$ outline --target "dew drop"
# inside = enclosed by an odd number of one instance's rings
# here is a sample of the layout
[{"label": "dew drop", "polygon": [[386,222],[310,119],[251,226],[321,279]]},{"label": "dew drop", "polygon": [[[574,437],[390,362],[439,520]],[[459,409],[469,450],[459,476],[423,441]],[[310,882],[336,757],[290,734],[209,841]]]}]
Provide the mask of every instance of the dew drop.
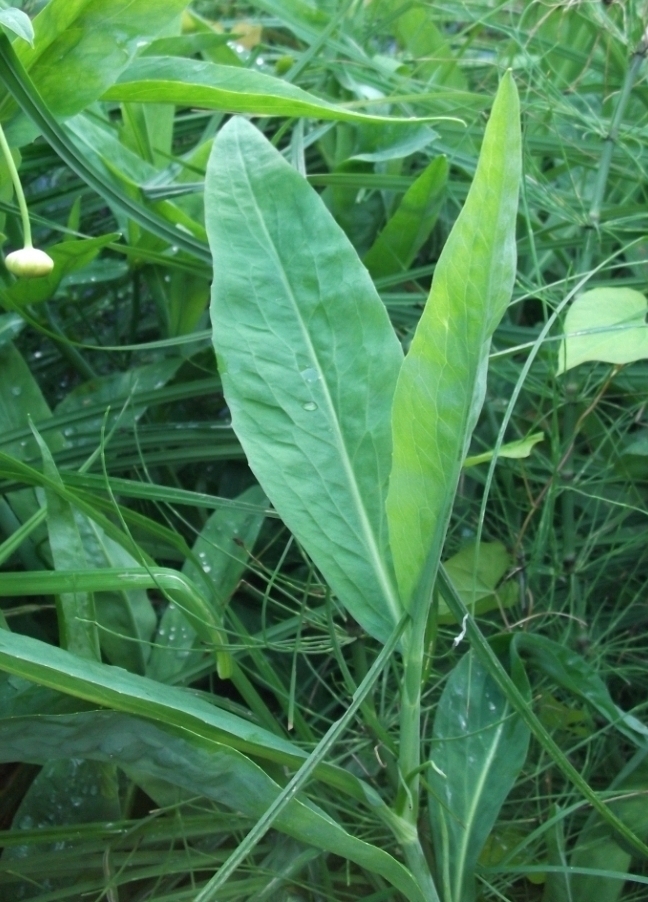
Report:
[{"label": "dew drop", "polygon": [[310,402],[307,402],[302,405],[304,410],[309,411],[313,411],[317,410],[318,405],[313,401],[308,401]]},{"label": "dew drop", "polygon": [[11,389],[11,394],[16,397],[20,396],[22,392],[22,388],[19,386],[13,386]]}]

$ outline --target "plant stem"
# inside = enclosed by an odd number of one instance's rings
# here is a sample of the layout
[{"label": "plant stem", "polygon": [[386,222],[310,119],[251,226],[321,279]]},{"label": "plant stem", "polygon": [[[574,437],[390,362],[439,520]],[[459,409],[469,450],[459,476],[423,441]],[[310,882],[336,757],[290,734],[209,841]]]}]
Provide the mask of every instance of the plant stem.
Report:
[{"label": "plant stem", "polygon": [[418,819],[420,771],[420,753],[421,741],[420,730],[421,708],[421,688],[425,634],[425,625],[410,620],[403,637],[403,682],[401,690],[400,741],[399,767],[401,784],[395,805],[398,815],[414,827]]},{"label": "plant stem", "polygon": [[581,272],[585,273],[591,266],[594,250],[594,243],[600,220],[601,209],[605,194],[614,147],[617,141],[620,128],[631,92],[645,57],[648,52],[648,28],[645,33],[632,57],[623,82],[610,123],[609,131],[605,139],[599,165],[591,204],[588,216],[588,233],[581,263]]},{"label": "plant stem", "polygon": [[18,172],[8,143],[3,129],[0,123],[0,147],[5,158],[11,179],[14,187],[23,225],[24,246],[27,248],[32,248],[32,236],[28,210],[24,193]]}]

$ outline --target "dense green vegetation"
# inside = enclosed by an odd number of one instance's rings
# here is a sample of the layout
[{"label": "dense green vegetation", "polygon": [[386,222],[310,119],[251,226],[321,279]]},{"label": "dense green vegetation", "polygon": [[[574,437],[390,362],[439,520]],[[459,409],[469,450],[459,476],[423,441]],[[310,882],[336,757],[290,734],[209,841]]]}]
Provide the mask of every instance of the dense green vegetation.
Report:
[{"label": "dense green vegetation", "polygon": [[[197,0],[26,0],[0,3],[0,118],[12,160],[0,158],[0,222],[6,266],[0,267],[0,845],[0,897],[4,900],[184,900],[614,902],[648,896],[647,652],[648,337],[646,297],[648,209],[648,9],[645,2],[320,0],[259,0],[245,4]],[[15,167],[27,198],[33,243],[54,261],[51,271],[29,279],[9,255],[29,243]]]}]

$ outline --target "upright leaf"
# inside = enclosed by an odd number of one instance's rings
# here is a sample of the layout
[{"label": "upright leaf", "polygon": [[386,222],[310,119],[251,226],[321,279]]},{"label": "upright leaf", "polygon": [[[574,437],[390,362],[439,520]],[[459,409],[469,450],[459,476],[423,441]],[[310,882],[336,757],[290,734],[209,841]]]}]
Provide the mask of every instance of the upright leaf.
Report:
[{"label": "upright leaf", "polygon": [[393,461],[387,503],[390,539],[398,583],[404,603],[409,605],[428,562],[425,586],[430,588],[444,538],[461,467],[471,434],[483,402],[490,339],[509,302],[515,273],[515,223],[521,167],[521,149],[518,95],[510,72],[503,77],[487,126],[476,174],[466,201],[438,261],[428,301],[398,379],[393,408]]},{"label": "upright leaf", "polygon": [[350,613],[370,634],[384,640],[398,620],[400,609],[388,560],[384,504],[390,456],[390,407],[402,354],[383,305],[351,245],[315,192],[249,122],[234,118],[221,130],[213,146],[206,179],[206,223],[215,266],[211,308],[215,348],[232,422],[258,480],[283,520],[303,545]]},{"label": "upright leaf", "polygon": [[[61,645],[76,655],[96,661],[101,660],[93,593],[75,590],[72,584],[70,592],[62,592],[57,598],[57,611]],[[55,491],[45,488],[47,506],[47,521],[50,545],[55,569],[75,572],[89,569],[87,558],[72,506]],[[43,458],[43,473],[53,482],[62,485],[62,481],[51,452],[39,434],[34,432]]]},{"label": "upright leaf", "polygon": [[447,159],[442,156],[434,159],[415,180],[403,197],[397,209],[365,256],[363,261],[375,279],[406,271],[420,249],[429,236],[438,216],[445,191],[448,169]]},{"label": "upright leaf", "polygon": [[505,696],[473,653],[469,651],[452,671],[439,702],[435,719],[431,753],[432,767],[428,770],[431,822],[440,881],[444,888],[444,902],[471,902],[475,895],[474,870],[480,853],[491,831],[501,807],[512,787],[526,757],[530,731],[513,712]]}]

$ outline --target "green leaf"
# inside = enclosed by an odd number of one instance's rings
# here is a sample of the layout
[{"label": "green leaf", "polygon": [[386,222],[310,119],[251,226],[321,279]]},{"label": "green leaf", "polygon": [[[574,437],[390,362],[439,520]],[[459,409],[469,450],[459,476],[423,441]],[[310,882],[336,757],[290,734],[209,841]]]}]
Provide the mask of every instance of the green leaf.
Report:
[{"label": "green leaf", "polygon": [[384,640],[401,617],[388,559],[384,503],[390,455],[389,410],[402,354],[383,305],[356,253],[315,192],[249,122],[234,118],[223,128],[214,143],[206,178],[206,221],[215,266],[211,306],[214,343],[232,423],[258,480],[285,523],[293,531],[349,612],[371,635]]},{"label": "green leaf", "polygon": [[17,314],[12,312],[0,315],[0,350],[10,343],[21,332],[24,327],[25,323],[23,319]]},{"label": "green leaf", "polygon": [[0,78],[24,111],[35,124],[53,148],[75,173],[103,197],[153,234],[162,237],[172,245],[177,245],[204,262],[211,262],[207,246],[192,235],[187,235],[144,205],[135,201],[122,189],[106,183],[103,174],[87,161],[85,155],[79,152],[65,130],[43,102],[5,35],[0,33]]},{"label": "green leaf", "polygon": [[447,158],[437,156],[416,179],[404,195],[397,209],[362,260],[374,279],[385,277],[407,270],[422,246],[429,236],[438,216],[444,196],[448,170]]},{"label": "green leaf", "polygon": [[146,57],[137,58],[112,87],[105,92],[102,99],[110,101],[161,102],[241,113],[269,116],[311,117],[320,119],[356,122],[396,122],[429,121],[435,117],[415,120],[405,118],[376,116],[357,112],[319,98],[285,81],[250,69],[176,57]]},{"label": "green leaf", "polygon": [[[156,614],[145,589],[132,589],[128,591],[98,592],[94,595],[97,621],[99,626],[99,640],[103,654],[109,662],[134,672],[144,674],[150,654],[150,644],[157,621]],[[136,567],[140,564],[125,548],[106,534],[99,524],[77,512],[75,518],[89,565],[94,568],[113,568],[118,571]]]},{"label": "green leaf", "polygon": [[[137,718],[109,712],[92,712],[76,715],[0,720],[0,760],[41,762],[49,760],[54,748],[57,754],[99,762],[116,763],[134,779],[153,777],[180,787],[192,796],[207,797],[233,810],[257,818],[263,815],[280,792],[280,787],[257,765],[240,753],[220,743],[189,736],[179,737]],[[326,813],[307,800],[292,798],[274,822],[279,830],[304,842],[352,861],[374,873],[379,874],[399,889],[411,902],[423,902],[422,896],[407,869],[386,852],[348,833]]]},{"label": "green leaf", "polygon": [[19,279],[8,289],[1,292],[0,296],[8,306],[19,309],[29,304],[41,303],[51,298],[54,294],[64,277],[75,271],[82,269],[94,260],[103,248],[119,239],[119,233],[114,233],[103,236],[89,239],[67,241],[48,247],[47,252],[54,261],[54,267],[51,273],[38,279]]},{"label": "green leaf", "polygon": [[509,71],[502,80],[485,133],[476,173],[464,206],[454,226],[435,269],[430,295],[398,379],[392,414],[393,460],[387,503],[390,540],[401,598],[408,607],[419,584],[421,605],[428,602],[460,472],[474,426],[483,402],[490,339],[508,304],[515,275],[515,225],[521,166],[519,107],[516,86]]},{"label": "green leaf", "polygon": [[[197,585],[206,578],[213,588],[215,614],[218,622],[222,623],[225,608],[236,588],[248,564],[249,557],[265,517],[263,512],[224,507],[211,514],[192,548],[196,563],[188,559],[183,567],[183,573]],[[150,677],[168,683],[200,661],[205,654],[197,645],[197,634],[180,609],[170,604],[161,619],[147,673]],[[237,497],[240,502],[264,507],[268,502],[258,486],[254,486]]]},{"label": "green leaf", "polygon": [[[520,459],[529,457],[535,445],[544,440],[544,433],[533,433],[521,439],[501,445],[497,453],[497,458]],[[475,466],[479,464],[491,461],[494,456],[494,451],[488,451],[477,455],[473,455],[466,457],[463,464],[464,468]]]},{"label": "green leaf", "polygon": [[28,15],[21,10],[16,8],[11,7],[9,8],[0,10],[0,25],[26,41],[33,47],[34,43],[34,29],[31,21]]},{"label": "green leaf", "polygon": [[246,753],[285,764],[301,762],[306,756],[301,749],[252,723],[220,709],[185,690],[165,685],[121,669],[81,658],[66,651],[28,637],[0,630],[0,668],[61,692],[75,696],[100,706],[157,720],[181,732],[188,731],[207,739],[225,743]]},{"label": "green leaf", "polygon": [[[12,821],[12,830],[37,830],[60,826],[77,826],[102,820],[112,822],[118,821],[122,818],[117,773],[114,763],[83,760],[83,756],[75,756],[65,760],[53,746],[49,755],[57,760],[42,760],[43,766],[23,797]],[[15,872],[25,874],[33,864],[49,854],[55,854],[65,843],[51,842],[47,843],[26,843],[5,848],[2,855],[3,864]],[[16,902],[33,897],[34,880],[25,876],[20,882],[5,889],[4,902]],[[51,873],[46,883],[50,891],[60,891],[62,896],[76,881],[76,876]]]},{"label": "green leaf", "polygon": [[[35,41],[32,48],[20,47],[17,52],[44,102],[54,115],[61,117],[72,115],[92,103],[111,85],[122,70],[127,67],[142,44],[157,36],[177,19],[186,5],[186,0],[156,0],[155,15],[151,15],[151,0],[51,0],[34,20]],[[0,108],[0,118],[6,118],[6,97]]]},{"label": "green leaf", "polygon": [[[569,864],[576,868],[589,868],[597,870],[618,871],[620,875],[627,874],[633,857],[626,847],[619,844],[610,829],[597,812],[592,812],[578,836]],[[614,812],[636,835],[645,839],[648,835],[648,807],[645,802],[648,791],[648,763],[645,749],[638,752],[633,759],[611,784],[610,790],[615,796],[608,803]],[[616,902],[621,898],[624,887],[624,880],[574,873],[571,878],[572,902]]]},{"label": "green leaf", "polygon": [[559,685],[573,693],[587,702],[634,744],[644,745],[648,737],[648,727],[632,715],[625,712],[615,704],[605,684],[591,663],[569,648],[542,636],[529,633],[516,633],[513,639],[513,644],[517,651],[530,659],[535,666]]},{"label": "green leaf", "polygon": [[[140,366],[134,366],[125,372],[116,372],[89,380],[68,393],[55,410],[56,416],[67,422],[65,436],[68,444],[77,445],[86,444],[92,451],[100,443],[102,426],[108,428],[117,422],[122,430],[131,427],[140,419],[151,403],[151,393],[160,390],[175,376],[183,361],[178,357],[170,357]],[[85,414],[81,420],[78,415]]]},{"label": "green leaf", "polygon": [[[57,611],[61,645],[80,657],[96,661],[100,660],[100,653],[93,593],[85,591],[77,591],[71,586],[72,591],[60,593],[57,598]],[[50,546],[55,570],[81,571],[90,569],[72,506],[57,492],[46,487],[47,523]],[[51,482],[62,485],[62,481],[51,452],[39,434],[33,429],[43,458],[43,473]]]},{"label": "green leaf", "polygon": [[[444,563],[445,569],[460,597],[473,614],[483,614],[495,609],[509,607],[517,602],[518,595],[516,586],[508,581],[502,588],[495,590],[511,565],[511,557],[501,542],[468,544]],[[442,597],[439,601],[438,617],[439,623],[455,623],[455,618]]]},{"label": "green leaf", "polygon": [[513,712],[507,700],[481,663],[472,651],[465,655],[451,673],[437,707],[427,780],[430,788],[430,815],[440,882],[444,887],[444,902],[471,902],[475,897],[474,870],[481,851],[495,823],[501,807],[513,786],[526,758],[530,731]]},{"label": "green leaf", "polygon": [[578,296],[569,307],[564,324],[564,337],[561,343],[557,373],[561,374],[585,361],[599,361],[620,365],[648,358],[648,328],[646,322],[648,303],[645,296],[634,289],[619,287],[594,288]]},{"label": "green leaf", "polygon": [[[29,437],[6,441],[2,438],[18,428],[28,426],[30,416],[39,423],[51,418],[52,414],[39,386],[30,371],[28,364],[18,350],[11,344],[6,344],[0,350],[0,447],[2,451],[19,459],[26,459],[38,456],[38,450],[35,440],[28,431]],[[53,450],[59,450],[65,445],[62,435],[58,432],[48,432],[48,441]]]}]

